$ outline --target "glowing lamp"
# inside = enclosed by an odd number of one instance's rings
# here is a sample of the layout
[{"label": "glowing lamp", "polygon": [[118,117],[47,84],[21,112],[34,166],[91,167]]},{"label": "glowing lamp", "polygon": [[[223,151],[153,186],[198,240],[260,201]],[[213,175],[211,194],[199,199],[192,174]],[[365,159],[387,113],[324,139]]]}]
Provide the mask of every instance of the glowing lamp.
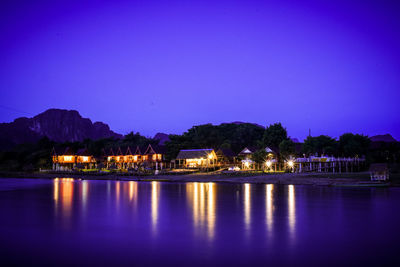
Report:
[{"label": "glowing lamp", "polygon": [[266,164],[269,169],[272,165],[272,162],[268,160],[267,162],[266,160]]},{"label": "glowing lamp", "polygon": [[294,162],[291,160],[288,161],[288,165],[291,169],[294,165]]}]

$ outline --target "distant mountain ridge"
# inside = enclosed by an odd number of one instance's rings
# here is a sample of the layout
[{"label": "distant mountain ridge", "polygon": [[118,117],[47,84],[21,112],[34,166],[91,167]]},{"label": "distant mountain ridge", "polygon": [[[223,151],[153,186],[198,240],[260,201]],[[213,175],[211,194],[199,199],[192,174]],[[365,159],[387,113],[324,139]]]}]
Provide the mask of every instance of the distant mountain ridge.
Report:
[{"label": "distant mountain ridge", "polygon": [[163,145],[166,143],[164,142],[170,141],[169,136],[168,134],[162,133],[157,133],[153,138],[153,139],[158,140],[159,140],[159,145]]},{"label": "distant mountain ridge", "polygon": [[99,122],[92,123],[91,119],[84,118],[75,110],[50,109],[31,118],[22,117],[16,119],[10,123],[0,123],[0,148],[9,148],[17,144],[30,142],[34,142],[45,136],[46,136],[51,140],[58,142],[68,142],[82,141],[87,138],[95,140],[97,139],[113,137],[118,138],[122,138],[122,135],[116,133],[110,130],[109,126],[105,123]]},{"label": "distant mountain ridge", "polygon": [[377,135],[370,137],[370,140],[373,142],[396,142],[398,141],[389,134],[385,134],[383,135]]}]

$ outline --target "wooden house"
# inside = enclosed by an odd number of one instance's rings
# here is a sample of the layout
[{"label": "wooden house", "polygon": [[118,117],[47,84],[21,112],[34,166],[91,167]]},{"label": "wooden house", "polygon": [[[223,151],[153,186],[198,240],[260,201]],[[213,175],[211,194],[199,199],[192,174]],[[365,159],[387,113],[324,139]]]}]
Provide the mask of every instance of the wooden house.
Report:
[{"label": "wooden house", "polygon": [[388,167],[386,163],[378,163],[374,164],[371,164],[369,171],[370,173],[371,181],[384,181],[389,180],[389,171]]},{"label": "wooden house", "polygon": [[149,144],[142,156],[142,162],[146,165],[157,170],[159,169],[163,169],[163,166],[164,168],[166,163],[165,160],[165,156],[166,150],[164,146],[154,145]]},{"label": "wooden house", "polygon": [[231,149],[227,148],[221,148],[217,150],[216,154],[218,163],[223,165],[226,164],[234,164],[236,160],[236,155]]},{"label": "wooden house", "polygon": [[91,169],[95,167],[96,165],[96,160],[92,154],[85,148],[81,149],[79,149],[76,154],[76,163],[84,167],[84,169]]},{"label": "wooden house", "polygon": [[248,146],[244,148],[238,153],[238,156],[237,156],[240,161],[242,166],[241,168],[245,170],[253,169],[254,167],[254,162],[252,159],[252,155],[258,150],[256,147],[250,146]]},{"label": "wooden house", "polygon": [[57,148],[53,148],[52,155],[53,166],[53,170],[71,170],[75,167],[76,161],[76,156],[74,152],[74,150],[69,147],[68,147],[64,149]]},{"label": "wooden house", "polygon": [[216,165],[217,161],[217,156],[214,150],[212,149],[192,149],[188,150],[180,150],[180,151],[176,159],[178,162],[178,166],[186,168],[196,168],[213,167]]}]

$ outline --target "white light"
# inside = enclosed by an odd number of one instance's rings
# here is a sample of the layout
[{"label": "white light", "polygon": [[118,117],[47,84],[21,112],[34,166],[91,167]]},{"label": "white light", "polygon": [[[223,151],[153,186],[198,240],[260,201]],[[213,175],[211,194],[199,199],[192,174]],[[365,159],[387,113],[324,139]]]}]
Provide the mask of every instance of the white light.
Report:
[{"label": "white light", "polygon": [[288,161],[288,165],[291,169],[294,165],[294,162],[291,160]]},{"label": "white light", "polygon": [[268,160],[267,162],[266,160],[266,164],[269,169],[272,165],[272,162]]}]

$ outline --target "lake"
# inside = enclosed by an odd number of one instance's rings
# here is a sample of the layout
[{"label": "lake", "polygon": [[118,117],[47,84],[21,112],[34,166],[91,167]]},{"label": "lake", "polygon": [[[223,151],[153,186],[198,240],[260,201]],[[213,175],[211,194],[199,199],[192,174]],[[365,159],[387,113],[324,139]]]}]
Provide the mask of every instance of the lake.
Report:
[{"label": "lake", "polygon": [[143,265],[151,264],[218,265],[222,264],[241,265],[293,265],[384,264],[399,265],[400,231],[400,188],[346,188],[261,184],[201,183],[187,183],[83,180],[67,178],[47,179],[4,179],[0,180],[0,255],[2,263],[29,264],[52,264]]}]

